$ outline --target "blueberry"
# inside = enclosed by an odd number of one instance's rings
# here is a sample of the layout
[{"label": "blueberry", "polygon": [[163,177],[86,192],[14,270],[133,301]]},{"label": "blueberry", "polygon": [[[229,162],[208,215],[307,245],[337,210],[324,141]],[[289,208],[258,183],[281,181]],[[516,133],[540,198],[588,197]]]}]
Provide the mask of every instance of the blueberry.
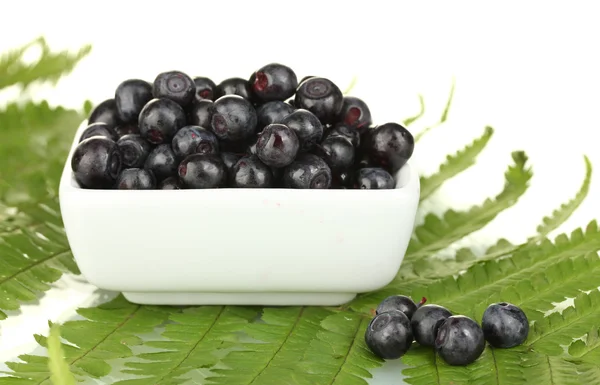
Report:
[{"label": "blueberry", "polygon": [[393,310],[397,310],[403,312],[410,320],[418,308],[425,303],[426,299],[424,297],[418,305],[409,297],[402,295],[394,295],[386,298],[380,303],[376,310],[376,314],[378,314]]},{"label": "blueberry", "polygon": [[333,123],[337,118],[341,110],[343,102],[343,95],[340,89],[331,81],[325,78],[319,77],[311,77],[300,84],[297,89],[295,97],[295,103],[298,108],[309,110],[319,118],[322,123]]},{"label": "blueberry", "polygon": [[208,100],[213,101],[215,98],[215,92],[217,87],[215,83],[209,78],[205,77],[196,77],[193,79],[195,86],[195,97],[197,101]]},{"label": "blueberry", "polygon": [[482,323],[482,327],[485,338],[491,345],[497,348],[510,348],[522,344],[527,338],[529,330],[529,322],[523,310],[512,304],[503,302],[489,305],[483,314]]},{"label": "blueberry", "polygon": [[221,97],[214,102],[214,112],[211,121],[211,125],[212,131],[216,134],[219,139],[234,141],[238,141],[250,138],[255,133],[257,124],[257,115],[255,109],[249,101],[238,95],[227,95]]},{"label": "blueberry", "polygon": [[232,187],[241,188],[267,188],[272,186],[273,180],[272,170],[266,165],[255,155],[251,155],[242,158],[236,163],[232,169],[231,176],[231,183]]},{"label": "blueberry", "polygon": [[194,103],[189,110],[188,115],[188,124],[193,125],[200,126],[206,128],[211,128],[211,122],[214,109],[214,105],[212,101],[208,100],[202,100]]},{"label": "blueberry", "polygon": [[281,123],[286,125],[295,132],[301,144],[302,151],[311,149],[314,145],[322,140],[323,132],[323,126],[319,119],[314,114],[307,110],[303,109],[298,109],[290,114],[281,121]]},{"label": "blueberry", "polygon": [[76,180],[82,188],[95,189],[109,189],[113,187],[114,183],[120,172],[122,167],[121,155],[116,142],[104,137],[96,136],[84,140],[78,144],[73,154],[71,161],[71,167]]},{"label": "blueberry", "polygon": [[283,186],[287,188],[300,189],[326,189],[330,188],[332,181],[332,174],[330,169],[326,162],[321,158],[313,154],[307,153],[303,153],[297,157],[295,161],[293,162],[283,170]]},{"label": "blueberry", "polygon": [[139,168],[143,166],[152,148],[150,144],[138,134],[130,134],[122,137],[116,142],[119,147],[122,155],[122,162],[124,167],[133,168]]},{"label": "blueberry", "polygon": [[441,306],[433,304],[428,304],[420,307],[415,311],[411,319],[411,326],[415,339],[420,345],[427,346],[434,346],[437,330],[439,326],[444,320],[452,315],[450,311]]},{"label": "blueberry", "polygon": [[349,126],[354,127],[359,131],[365,131],[372,124],[372,120],[370,110],[364,101],[354,96],[344,96],[342,106],[338,119],[341,122]]},{"label": "blueberry", "polygon": [[370,350],[377,356],[383,359],[396,359],[402,357],[411,347],[413,340],[413,336],[408,318],[402,311],[392,310],[392,311],[381,313],[377,315],[372,319],[367,328],[365,334],[365,341]]},{"label": "blueberry", "polygon": [[223,96],[228,95],[237,95],[247,100],[252,100],[251,88],[247,80],[238,77],[234,77],[223,80],[220,84],[217,85],[215,95],[217,99]]},{"label": "blueberry", "polygon": [[145,169],[135,168],[127,168],[122,170],[116,182],[116,189],[141,190],[147,190],[156,188],[156,180],[154,176],[151,171]]},{"label": "blueberry", "polygon": [[199,126],[185,126],[178,131],[173,138],[172,143],[172,149],[176,156],[182,159],[189,155],[196,153],[201,154],[215,154],[219,152],[218,140],[214,134],[214,133],[207,129]]},{"label": "blueberry", "polygon": [[231,173],[232,170],[236,163],[240,160],[241,156],[231,152],[221,152],[220,155],[229,173]]},{"label": "blueberry", "polygon": [[227,171],[224,163],[220,156],[213,154],[192,154],[185,158],[180,164],[178,168],[178,174],[181,181],[188,187],[194,189],[220,188],[226,185],[227,177]]},{"label": "blueberry", "polygon": [[355,187],[362,189],[394,189],[396,184],[395,180],[390,173],[385,170],[381,168],[373,167],[367,168],[362,168],[357,171],[355,182]]},{"label": "blueberry", "polygon": [[250,78],[249,83],[251,84],[252,90],[257,99],[264,102],[277,100],[282,101],[290,97],[294,94],[298,84],[297,76],[291,68],[278,63],[272,63],[266,65],[254,72]]},{"label": "blueberry", "polygon": [[106,123],[100,122],[96,122],[98,123],[93,123],[87,126],[85,130],[81,133],[80,142],[91,137],[98,136],[104,137],[109,139],[113,141],[118,141],[118,136],[115,130]]},{"label": "blueberry", "polygon": [[299,149],[299,141],[294,131],[282,124],[272,124],[265,127],[263,131],[259,134],[256,146],[256,153],[262,162],[269,166],[278,168],[285,167],[294,161]]},{"label": "blueberry", "polygon": [[354,188],[355,172],[351,169],[343,170],[338,172],[333,175],[332,188],[339,189],[349,189]]},{"label": "blueberry", "polygon": [[124,123],[119,125],[115,127],[115,130],[119,138],[126,135],[133,134],[138,134],[140,133],[137,121],[136,122]]},{"label": "blueberry", "polygon": [[107,99],[102,102],[95,107],[92,111],[90,115],[88,120],[88,124],[99,122],[106,123],[110,128],[114,128],[122,123],[118,113],[115,99]]},{"label": "blueberry", "polygon": [[165,190],[178,190],[183,189],[183,185],[177,177],[169,177],[165,179],[158,185],[158,189]]},{"label": "blueberry", "polygon": [[115,98],[118,115],[120,120],[124,122],[136,122],[141,111],[144,107],[152,98],[152,85],[146,81],[139,79],[130,79],[121,83],[117,88],[115,92]]},{"label": "blueberry", "polygon": [[325,136],[327,137],[336,136],[340,136],[345,138],[349,140],[356,149],[360,146],[361,135],[356,128],[342,123],[338,123],[328,130]]},{"label": "blueberry", "polygon": [[176,132],[182,127],[186,125],[186,119],[184,111],[180,105],[169,99],[153,99],[145,105],[140,114],[139,119],[139,126],[141,135],[152,144],[170,143]]},{"label": "blueberry", "polygon": [[393,172],[399,170],[412,156],[414,149],[414,139],[411,133],[404,127],[396,123],[387,123],[377,127],[371,131],[368,143],[369,156],[374,163],[384,168],[389,169]]},{"label": "blueberry", "polygon": [[435,340],[435,348],[437,352],[444,361],[451,365],[458,365],[462,366],[467,365],[473,362],[481,355],[485,348],[485,341],[483,331],[476,321],[468,317],[460,315],[456,315],[447,318],[439,327],[437,331],[437,336]]},{"label": "blueberry", "polygon": [[323,158],[329,165],[333,172],[337,172],[348,168],[353,165],[354,159],[354,147],[350,141],[344,137],[336,136],[332,136],[323,140],[320,145],[316,146],[315,153]]},{"label": "blueberry", "polygon": [[284,102],[280,101],[272,101],[266,103],[262,105],[257,109],[258,129],[259,131],[268,125],[275,123],[279,123],[294,111],[293,107]]},{"label": "blueberry", "polygon": [[177,159],[170,145],[168,144],[161,144],[153,149],[148,156],[144,165],[144,168],[153,172],[158,182],[175,175],[177,171]]},{"label": "blueberry", "polygon": [[154,98],[164,98],[172,100],[181,106],[184,107],[190,104],[195,97],[196,89],[194,81],[185,73],[178,71],[169,71],[158,74],[154,81],[152,93],[153,93]]}]

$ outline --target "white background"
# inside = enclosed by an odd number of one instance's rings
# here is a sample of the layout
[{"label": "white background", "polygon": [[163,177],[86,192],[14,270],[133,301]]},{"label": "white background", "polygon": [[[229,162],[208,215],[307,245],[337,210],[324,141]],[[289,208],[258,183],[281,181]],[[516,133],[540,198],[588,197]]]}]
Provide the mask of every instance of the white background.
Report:
[{"label": "white background", "polygon": [[[55,88],[42,86],[20,96],[47,99],[53,104],[79,107],[85,98],[97,103],[112,96],[119,82],[131,77],[153,80],[158,72],[179,68],[193,76],[207,75],[217,82],[232,76],[248,77],[252,71],[274,60],[292,66],[300,77],[312,75],[326,76],[345,88],[354,75],[359,78],[353,93],[368,102],[376,122],[398,121],[418,111],[418,92],[426,96],[427,116],[411,128],[415,133],[438,119],[454,75],[456,79],[455,101],[446,124],[429,133],[418,145],[413,158],[423,175],[434,171],[447,154],[461,148],[490,124],[497,131],[474,168],[451,180],[422,207],[424,211],[465,208],[501,191],[503,175],[513,150],[522,149],[528,153],[534,173],[530,189],[514,208],[499,215],[489,226],[459,243],[481,249],[501,236],[518,243],[530,236],[542,217],[574,195],[583,178],[583,153],[600,169],[599,134],[600,72],[598,8],[591,2],[461,2],[434,2],[407,4],[389,1],[346,2],[306,1],[188,1],[146,2],[122,1],[83,2],[55,1],[11,1],[3,5],[0,15],[0,52],[44,34],[53,48],[76,48],[85,43],[93,44],[92,54]],[[73,308],[92,301],[94,288],[65,277],[37,304],[24,306],[22,312],[0,323],[0,363],[36,347],[31,334],[45,332],[48,319],[61,321],[71,316]],[[594,176],[588,199],[561,230],[583,226],[600,215],[600,178]],[[377,372],[373,384],[398,383],[401,374],[397,361]],[[2,102],[20,95],[17,88],[0,94]]]}]

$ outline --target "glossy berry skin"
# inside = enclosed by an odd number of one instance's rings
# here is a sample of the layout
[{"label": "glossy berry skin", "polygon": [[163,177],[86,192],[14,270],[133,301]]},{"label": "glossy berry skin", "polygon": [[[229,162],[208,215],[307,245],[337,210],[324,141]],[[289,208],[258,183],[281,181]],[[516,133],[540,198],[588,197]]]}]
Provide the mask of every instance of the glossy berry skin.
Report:
[{"label": "glossy berry skin", "polygon": [[277,123],[281,123],[281,121],[293,112],[294,108],[284,102],[280,101],[272,101],[266,103],[262,105],[257,109],[258,129],[260,131],[265,127],[270,124]]},{"label": "glossy berry skin", "polygon": [[124,167],[131,168],[142,168],[153,147],[149,143],[138,134],[130,134],[122,137],[117,141],[117,145],[118,145],[122,155],[122,160]]},{"label": "glossy berry skin", "polygon": [[314,145],[322,140],[323,134],[323,126],[319,119],[314,114],[307,110],[303,109],[298,109],[287,116],[280,122],[293,130],[296,134],[300,142],[302,151],[310,150]]},{"label": "glossy berry skin", "polygon": [[213,101],[215,100],[215,91],[217,87],[215,83],[209,78],[205,77],[196,77],[193,79],[195,86],[195,97],[196,101],[208,100]]},{"label": "glossy berry skin", "polygon": [[106,123],[110,128],[114,128],[121,124],[116,104],[115,99],[107,99],[102,102],[95,107],[92,111],[88,119],[88,124],[99,122]]},{"label": "glossy berry skin", "polygon": [[197,153],[200,154],[215,154],[219,152],[219,146],[217,137],[208,129],[198,126],[185,126],[178,131],[173,138],[172,143],[172,147],[173,151],[178,158],[182,159],[189,155]]},{"label": "glossy berry skin", "polygon": [[372,123],[371,113],[367,105],[363,100],[353,96],[345,96],[343,99],[342,107],[338,117],[338,121],[346,125],[353,127],[361,132],[365,131]]},{"label": "glossy berry skin", "polygon": [[344,137],[336,136],[332,136],[323,140],[320,145],[316,147],[315,153],[323,158],[334,172],[338,172],[347,169],[352,166],[354,159],[354,155],[355,151],[354,147],[349,140]]},{"label": "glossy berry skin", "polygon": [[124,123],[119,125],[115,127],[115,131],[117,134],[119,138],[130,134],[138,134],[140,133],[138,125],[136,120],[136,122]]},{"label": "glossy berry skin", "polygon": [[230,175],[235,164],[243,157],[240,155],[236,154],[232,152],[221,152],[220,155],[226,167],[226,168]]},{"label": "glossy berry skin", "polygon": [[183,189],[183,185],[178,178],[179,177],[168,177],[158,184],[158,189],[165,190],[178,190]]},{"label": "glossy berry skin", "polygon": [[262,162],[269,166],[277,168],[285,167],[294,161],[299,149],[299,141],[294,131],[282,124],[272,124],[265,127],[263,131],[259,134],[256,146],[256,153]]},{"label": "glossy berry skin", "polygon": [[482,327],[485,339],[493,346],[497,348],[509,348],[517,346],[523,343],[527,338],[529,330],[529,322],[523,310],[512,304],[503,302],[489,305],[483,314],[482,323]]},{"label": "glossy berry skin", "polygon": [[152,85],[146,81],[139,79],[129,79],[120,83],[115,92],[115,100],[119,119],[123,122],[136,122],[141,111],[148,102],[153,98],[152,93]]},{"label": "glossy berry skin", "polygon": [[375,167],[370,167],[368,168],[363,168],[358,170],[355,181],[355,187],[362,189],[394,189],[396,184],[395,180],[390,173],[385,170],[381,168]]},{"label": "glossy berry skin", "polygon": [[298,86],[295,97],[295,103],[298,108],[309,110],[323,123],[332,123],[336,121],[342,107],[343,101],[343,95],[340,89],[331,81],[325,78],[319,77],[313,77],[304,81]]},{"label": "glossy berry skin", "polygon": [[97,136],[101,136],[109,139],[113,141],[118,141],[118,136],[116,131],[107,124],[102,122],[96,122],[98,123],[93,123],[87,126],[85,130],[81,133],[80,142],[91,137]]},{"label": "glossy berry skin", "polygon": [[152,172],[145,169],[135,168],[127,168],[122,170],[117,180],[115,185],[117,189],[134,190],[148,190],[156,188],[156,180]]},{"label": "glossy berry skin", "polygon": [[220,156],[213,154],[192,154],[185,158],[180,164],[178,168],[178,174],[181,181],[188,187],[194,189],[204,189],[225,187],[227,180],[227,172],[226,167]]},{"label": "glossy berry skin", "polygon": [[428,304],[420,307],[415,311],[411,319],[411,326],[415,340],[421,345],[426,346],[434,346],[437,332],[437,330],[443,321],[452,315],[450,311],[441,306],[433,304]]},{"label": "glossy berry skin", "polygon": [[93,189],[109,189],[113,187],[122,167],[121,155],[116,142],[104,137],[91,137],[79,143],[74,152],[71,161],[71,168],[74,173],[75,178],[82,188]]},{"label": "glossy berry skin", "polygon": [[188,124],[198,126],[211,129],[211,123],[212,117],[214,110],[214,105],[212,101],[208,100],[200,100],[202,101],[197,101],[191,105],[188,114]]},{"label": "glossy berry skin", "polygon": [[360,144],[361,136],[355,127],[350,126],[342,123],[338,123],[331,128],[327,132],[326,137],[336,136],[340,136],[345,138],[349,140],[355,148],[359,148]]},{"label": "glossy berry skin", "polygon": [[148,156],[144,165],[144,168],[153,172],[158,182],[159,182],[169,177],[176,175],[178,162],[174,153],[170,145],[168,144],[162,144],[153,149]]},{"label": "glossy berry skin", "polygon": [[375,128],[370,134],[368,146],[368,150],[369,156],[374,163],[393,172],[399,170],[412,156],[414,149],[414,139],[411,133],[404,127],[396,123],[386,123]]},{"label": "glossy berry skin", "polygon": [[158,74],[153,83],[153,94],[154,98],[164,98],[172,100],[184,108],[191,103],[195,98],[196,86],[193,80],[185,73],[178,71],[169,71]]},{"label": "glossy berry skin", "polygon": [[376,314],[378,314],[394,310],[402,311],[408,318],[410,320],[417,309],[417,306],[413,300],[409,297],[401,295],[394,295],[386,298],[380,303],[376,310]]},{"label": "glossy berry skin", "polygon": [[273,175],[270,167],[266,166],[255,154],[241,158],[234,166],[231,172],[231,186],[238,188],[268,188],[272,186],[273,182]]},{"label": "glossy berry skin", "polygon": [[234,141],[239,141],[247,139],[254,135],[257,125],[257,116],[256,111],[249,101],[238,95],[227,95],[217,99],[214,103],[214,112],[211,121],[211,129],[219,139]]},{"label": "glossy berry skin", "polygon": [[237,77],[233,77],[224,80],[216,86],[216,97],[217,99],[223,96],[228,95],[237,95],[247,100],[252,100],[252,94],[251,88],[247,80]]},{"label": "glossy berry skin", "polygon": [[485,341],[483,331],[476,321],[468,317],[459,315],[449,317],[442,323],[437,332],[437,336],[435,340],[435,349],[440,357],[448,364],[456,366],[462,366],[467,365],[475,361],[481,355],[485,348]]},{"label": "glossy berry skin", "polygon": [[283,174],[282,179],[284,187],[296,189],[329,189],[332,183],[332,174],[330,169],[326,162],[321,158],[313,154],[308,153],[298,154],[298,158],[283,170]]},{"label": "glossy berry skin", "polygon": [[181,128],[186,125],[186,119],[184,111],[180,105],[169,99],[154,99],[148,102],[141,112],[139,118],[139,122],[140,134],[150,143],[155,144],[170,143],[176,132]]},{"label": "glossy berry skin", "polygon": [[298,85],[298,80],[296,74],[290,67],[277,63],[271,63],[264,66],[252,74],[249,81],[255,98],[260,101],[265,102],[278,100],[283,101],[293,95]]},{"label": "glossy berry skin", "polygon": [[372,319],[367,328],[365,334],[365,341],[370,350],[377,356],[383,359],[397,359],[403,356],[410,348],[413,341],[413,337],[409,319],[403,312],[396,310],[382,313],[377,315]]}]

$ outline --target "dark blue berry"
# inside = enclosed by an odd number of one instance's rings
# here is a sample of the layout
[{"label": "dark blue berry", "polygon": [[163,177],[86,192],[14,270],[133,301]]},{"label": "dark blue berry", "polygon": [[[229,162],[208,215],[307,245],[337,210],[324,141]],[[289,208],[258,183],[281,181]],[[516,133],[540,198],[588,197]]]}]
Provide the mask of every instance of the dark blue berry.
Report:
[{"label": "dark blue berry", "polygon": [[353,169],[349,169],[347,170],[339,171],[333,175],[332,188],[339,189],[349,189],[354,188],[355,173]]},{"label": "dark blue berry", "polygon": [[311,111],[314,115],[318,117],[322,123],[332,123],[336,121],[342,107],[343,101],[343,95],[340,89],[331,81],[325,78],[319,77],[311,77],[300,84],[297,89],[295,97],[295,103],[297,107]]},{"label": "dark blue berry", "polygon": [[389,170],[394,173],[402,167],[412,156],[414,149],[414,139],[411,133],[404,127],[396,123],[387,123],[377,127],[369,133],[368,144],[369,155],[373,163]]},{"label": "dark blue berry", "polygon": [[217,87],[215,83],[209,78],[205,77],[196,77],[193,79],[195,86],[195,97],[197,101],[207,100],[211,100],[211,101],[215,100],[215,92]]},{"label": "dark blue berry", "polygon": [[359,148],[360,144],[361,136],[355,127],[350,126],[342,123],[338,123],[330,128],[326,133],[325,137],[338,136],[344,137],[350,141],[355,148]]},{"label": "dark blue berry", "polygon": [[497,348],[510,348],[522,344],[527,338],[529,330],[529,322],[523,310],[512,304],[504,302],[489,305],[483,314],[482,323],[482,327],[485,338],[491,345]]},{"label": "dark blue berry", "polygon": [[257,115],[255,109],[249,101],[238,95],[227,95],[221,97],[214,102],[214,112],[211,121],[211,128],[218,138],[223,140],[238,141],[247,139],[255,134],[257,125]]},{"label": "dark blue berry", "polygon": [[402,295],[394,295],[386,298],[380,303],[376,310],[376,314],[384,313],[388,311],[397,310],[403,312],[410,320],[418,308],[426,302],[424,297],[418,306],[410,297]]},{"label": "dark blue berry", "polygon": [[194,81],[185,73],[178,71],[170,71],[166,72],[162,72],[155,78],[153,86],[153,94],[154,98],[164,98],[172,100],[181,106],[184,107],[190,104],[195,99],[196,87]]},{"label": "dark blue berry", "polygon": [[408,317],[402,311],[392,310],[392,311],[381,313],[377,315],[372,319],[367,328],[365,334],[365,342],[369,349],[377,356],[383,359],[397,359],[403,356],[411,347],[413,340],[413,336]]},{"label": "dark blue berry", "polygon": [[185,158],[180,164],[178,168],[178,174],[181,181],[188,187],[194,189],[220,188],[225,186],[227,181],[227,170],[225,165],[220,156],[213,154],[192,154]]},{"label": "dark blue berry", "polygon": [[181,128],[186,125],[186,119],[184,111],[180,105],[169,99],[154,99],[148,102],[142,110],[139,117],[139,126],[141,135],[148,141],[153,144],[170,143],[176,132]]},{"label": "dark blue berry", "polygon": [[338,117],[338,121],[354,128],[361,132],[367,129],[372,123],[371,113],[368,107],[364,101],[354,96],[344,96],[342,107]]},{"label": "dark blue berry", "polygon": [[147,157],[144,168],[152,171],[156,178],[159,182],[169,177],[176,175],[178,162],[170,144],[161,144],[154,148]]},{"label": "dark blue berry", "polygon": [[172,143],[172,149],[176,156],[182,159],[189,155],[197,153],[200,154],[215,154],[219,152],[219,147],[218,140],[214,133],[207,129],[199,126],[185,126],[178,131],[173,138]]},{"label": "dark blue berry", "polygon": [[106,123],[110,128],[114,128],[122,123],[119,117],[116,104],[115,99],[109,99],[103,101],[94,108],[91,113],[88,120],[88,124],[100,122]]},{"label": "dark blue berry", "polygon": [[294,131],[282,124],[272,124],[265,127],[263,131],[259,134],[256,146],[256,153],[262,162],[269,166],[277,168],[285,167],[294,161],[299,149],[299,141]]},{"label": "dark blue berry", "polygon": [[283,186],[287,188],[300,189],[326,189],[330,188],[332,181],[332,174],[330,168],[324,160],[314,154],[304,153],[298,156],[290,165],[283,169],[283,174],[282,178]]},{"label": "dark blue berry", "polygon": [[139,190],[147,190],[156,188],[156,180],[154,176],[151,171],[145,169],[135,168],[127,168],[122,170],[116,182],[116,189]]},{"label": "dark blue berry", "polygon": [[290,97],[294,94],[298,84],[296,73],[290,67],[277,63],[271,63],[254,72],[250,78],[249,82],[255,97],[259,100],[264,102],[277,100],[282,101]]},{"label": "dark blue berry", "polygon": [[295,132],[301,144],[301,149],[305,151],[311,149],[314,145],[322,140],[323,132],[323,126],[319,119],[314,114],[307,110],[303,109],[298,109],[290,114],[281,121],[281,123],[286,125]]},{"label": "dark blue berry", "polygon": [[183,189],[183,185],[180,180],[176,177],[169,177],[165,179],[158,185],[158,189],[165,190],[178,190]]},{"label": "dark blue berry", "polygon": [[120,137],[131,134],[140,134],[140,133],[137,121],[136,122],[124,123],[119,125],[115,127],[115,130],[118,136]]},{"label": "dark blue berry", "polygon": [[118,136],[115,130],[106,123],[101,122],[91,123],[93,124],[88,125],[81,135],[80,142],[91,137],[98,136],[104,137],[114,141],[118,141]]},{"label": "dark blue berry", "polygon": [[347,169],[353,165],[354,159],[354,154],[355,150],[354,147],[350,141],[344,137],[338,136],[332,136],[323,140],[320,145],[316,146],[315,153],[323,158],[334,172],[338,172]]},{"label": "dark blue berry", "polygon": [[433,304],[428,304],[420,307],[415,311],[411,319],[411,325],[414,337],[419,344],[425,346],[434,346],[437,332],[437,330],[443,321],[452,315],[450,311],[441,306]]},{"label": "dark blue berry", "polygon": [[255,155],[252,155],[241,158],[234,166],[231,173],[231,183],[232,187],[241,188],[267,188],[272,186],[273,178],[271,168],[266,165]]},{"label": "dark blue berry", "polygon": [[122,155],[122,162],[125,168],[142,168],[153,147],[149,143],[138,134],[130,134],[122,137],[116,142],[119,147]]},{"label": "dark blue berry", "polygon": [[252,100],[251,88],[247,80],[238,77],[234,77],[223,80],[220,84],[217,85],[215,99],[219,98],[226,95],[237,95],[247,100]]},{"label": "dark blue berry", "polygon": [[234,153],[232,152],[221,152],[220,155],[229,173],[231,174],[232,170],[236,163],[240,160],[242,156]]},{"label": "dark blue berry", "polygon": [[485,341],[483,332],[480,326],[473,319],[460,315],[447,317],[439,327],[437,331],[437,336],[435,340],[435,348],[440,357],[448,364],[462,366],[467,365],[475,361],[481,355],[485,348]]},{"label": "dark blue berry", "polygon": [[122,167],[121,155],[118,147],[115,141],[100,136],[96,136],[84,140],[78,144],[73,154],[71,161],[71,166],[75,178],[82,188],[93,189],[109,189],[113,187]]},{"label": "dark blue berry", "polygon": [[117,88],[115,92],[115,98],[117,110],[119,118],[122,122],[136,122],[141,111],[144,107],[152,98],[152,85],[146,81],[139,79],[130,79],[121,83]]},{"label": "dark blue berry", "polygon": [[258,129],[260,131],[265,127],[270,124],[277,123],[281,123],[283,119],[290,115],[294,111],[293,107],[284,102],[280,101],[272,101],[266,103],[262,105],[257,109]]},{"label": "dark blue berry", "polygon": [[394,189],[396,184],[395,180],[390,173],[383,169],[375,167],[369,168],[362,168],[358,170],[355,180],[355,187],[362,189]]},{"label": "dark blue berry", "polygon": [[188,114],[188,124],[193,125],[200,126],[206,128],[211,128],[211,122],[214,109],[214,105],[212,101],[208,100],[203,100],[197,101],[190,107]]}]

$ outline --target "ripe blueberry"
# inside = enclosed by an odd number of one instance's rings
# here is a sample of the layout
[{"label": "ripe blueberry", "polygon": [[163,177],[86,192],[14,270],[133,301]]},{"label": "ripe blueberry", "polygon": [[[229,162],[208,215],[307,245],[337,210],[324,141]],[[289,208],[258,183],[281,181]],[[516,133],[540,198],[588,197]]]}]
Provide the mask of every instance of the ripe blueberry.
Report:
[{"label": "ripe blueberry", "polygon": [[318,117],[322,123],[333,123],[337,118],[341,110],[343,102],[343,95],[340,89],[331,81],[325,78],[319,77],[311,77],[300,84],[297,89],[295,97],[295,103],[297,107],[311,111],[314,115]]},{"label": "ripe blueberry", "polygon": [[256,146],[256,153],[262,162],[269,166],[278,168],[285,167],[294,161],[299,149],[299,141],[294,131],[282,124],[272,124],[265,127],[263,131],[259,134]]},{"label": "ripe blueberry", "polygon": [[114,128],[121,124],[118,113],[116,104],[115,99],[107,99],[102,102],[95,107],[92,111],[90,115],[88,120],[88,124],[99,122],[106,123],[109,127]]},{"label": "ripe blueberry", "polygon": [[111,140],[116,141],[118,140],[118,136],[114,129],[110,127],[107,123],[99,122],[88,125],[81,135],[80,142],[91,137],[98,136],[105,137]]},{"label": "ripe blueberry", "polygon": [[372,123],[371,113],[368,107],[364,101],[354,96],[344,96],[342,107],[338,119],[339,121],[349,126],[354,127],[361,132],[367,129]]},{"label": "ripe blueberry", "polygon": [[252,100],[251,88],[247,80],[238,77],[234,77],[223,80],[220,84],[217,85],[215,98],[217,99],[223,96],[228,95],[237,95],[247,100]]},{"label": "ripe blueberry", "polygon": [[141,111],[144,107],[152,98],[152,85],[146,81],[139,79],[130,79],[122,82],[117,88],[115,92],[115,100],[119,119],[123,122],[136,122]]},{"label": "ripe blueberry", "polygon": [[415,339],[420,345],[427,346],[434,346],[437,330],[443,321],[452,315],[447,309],[441,306],[433,304],[428,304],[420,307],[415,311],[411,319],[411,326]]},{"label": "ripe blueberry", "polygon": [[435,348],[437,352],[444,361],[451,365],[467,365],[475,361],[481,355],[485,348],[485,341],[483,331],[476,321],[468,317],[460,315],[447,317],[439,327],[437,331],[437,336],[435,340]]},{"label": "ripe blueberry", "polygon": [[145,169],[135,168],[129,168],[122,170],[116,182],[116,189],[128,189],[141,190],[156,189],[156,180],[152,172]]},{"label": "ripe blueberry", "polygon": [[201,100],[194,103],[189,110],[188,117],[188,124],[198,126],[211,129],[211,122],[214,109],[214,105],[212,101],[208,100]]},{"label": "ripe blueberry", "polygon": [[177,171],[177,159],[170,145],[168,144],[161,144],[154,148],[147,157],[144,168],[152,171],[156,178],[159,182],[167,178],[175,175]]},{"label": "ripe blueberry", "polygon": [[319,119],[314,114],[307,110],[299,109],[290,114],[281,121],[281,123],[286,125],[295,132],[300,142],[302,150],[309,150],[317,143],[321,141],[323,134],[323,126]]},{"label": "ripe blueberry", "polygon": [[231,174],[233,168],[238,161],[241,157],[241,155],[236,154],[232,152],[221,152],[220,155],[226,167],[227,171]]},{"label": "ripe blueberry", "polygon": [[130,134],[122,137],[116,142],[119,147],[122,155],[122,162],[125,168],[139,168],[143,166],[152,148],[150,144],[138,134]]},{"label": "ripe blueberry", "polygon": [[120,137],[131,134],[138,134],[140,133],[137,121],[136,122],[124,123],[119,125],[115,127],[115,130],[118,136]]},{"label": "ripe blueberry", "polygon": [[71,167],[74,174],[75,178],[82,188],[95,189],[109,189],[113,187],[114,183],[120,172],[122,167],[121,155],[117,143],[107,138],[96,136],[84,140],[78,144],[73,154],[71,161]]},{"label": "ripe blueberry", "polygon": [[401,168],[412,156],[414,149],[414,139],[411,133],[404,127],[396,123],[387,123],[377,127],[370,132],[368,147],[369,155],[372,161],[377,165],[395,172]]},{"label": "ripe blueberry", "polygon": [[522,344],[527,338],[529,330],[529,322],[523,310],[512,304],[503,302],[489,305],[483,314],[482,323],[482,327],[485,338],[491,345],[497,348],[510,348]]},{"label": "ripe blueberry", "polygon": [[181,106],[184,107],[190,104],[194,98],[196,91],[196,87],[194,81],[185,73],[178,71],[169,71],[158,74],[154,81],[152,94],[153,93],[154,98],[164,98],[172,100]]},{"label": "ripe blueberry", "polygon": [[260,131],[265,127],[270,124],[279,123],[294,111],[293,107],[284,102],[280,101],[272,101],[266,103],[262,105],[257,109],[258,129]]},{"label": "ripe blueberry", "polygon": [[394,189],[396,184],[394,179],[390,173],[385,170],[381,168],[373,167],[368,168],[362,168],[357,171],[355,182],[355,187],[362,189]]},{"label": "ripe blueberry", "polygon": [[238,95],[227,95],[221,97],[214,102],[214,112],[211,119],[211,126],[212,130],[219,139],[234,141],[238,141],[250,138],[255,133],[257,124],[257,115],[255,109],[249,101]]},{"label": "ripe blueberry", "polygon": [[287,188],[300,189],[327,189],[331,186],[332,180],[332,174],[330,169],[326,162],[321,158],[313,154],[307,153],[302,153],[290,165],[283,169],[283,186]]},{"label": "ripe blueberry", "polygon": [[338,172],[346,169],[353,165],[355,151],[354,147],[350,141],[344,137],[338,136],[332,136],[323,140],[320,145],[316,146],[315,153],[323,158],[329,165],[334,172]]},{"label": "ripe blueberry", "polygon": [[215,97],[215,91],[217,87],[215,83],[209,78],[205,77],[196,77],[193,79],[195,86],[195,97],[197,101],[208,100],[214,101]]},{"label": "ripe blueberry", "polygon": [[184,111],[180,105],[169,99],[153,99],[145,105],[140,114],[139,119],[139,126],[141,135],[148,141],[153,144],[170,143],[173,137],[178,130],[186,124],[186,119]]},{"label": "ripe blueberry", "polygon": [[252,74],[249,81],[256,99],[265,102],[278,100],[282,101],[290,97],[294,94],[298,84],[297,76],[291,68],[278,63],[272,63],[264,66]]},{"label": "ripe blueberry", "polygon": [[418,305],[409,297],[402,295],[394,295],[386,298],[380,303],[376,310],[376,314],[378,314],[393,310],[397,310],[403,312],[410,320],[414,313],[419,307],[425,303],[426,299],[424,297]]},{"label": "ripe blueberry", "polygon": [[355,148],[359,148],[361,136],[355,127],[350,126],[342,123],[338,123],[328,130],[325,136],[326,137],[336,136],[340,136],[345,138],[349,140]]},{"label": "ripe blueberry", "polygon": [[183,189],[183,185],[178,178],[179,177],[169,177],[165,179],[158,185],[158,189],[165,190],[178,190]]},{"label": "ripe blueberry", "polygon": [[194,189],[220,188],[226,185],[227,177],[227,171],[225,165],[220,156],[213,154],[193,154],[186,157],[180,164],[178,168],[178,174],[181,181],[188,187]]},{"label": "ripe blueberry", "polygon": [[218,140],[214,134],[214,133],[207,129],[199,126],[185,126],[178,131],[173,138],[172,143],[172,149],[176,156],[182,159],[189,155],[196,153],[201,154],[216,154],[219,150]]},{"label": "ripe blueberry", "polygon": [[382,313],[377,315],[372,319],[367,328],[365,334],[365,341],[370,350],[376,355],[383,359],[396,359],[402,357],[411,347],[413,340],[413,336],[408,318],[403,312],[396,310]]},{"label": "ripe blueberry", "polygon": [[255,155],[251,155],[242,158],[233,166],[231,173],[231,183],[232,187],[243,188],[267,188],[272,186],[273,180],[273,176],[271,168],[266,165]]}]

